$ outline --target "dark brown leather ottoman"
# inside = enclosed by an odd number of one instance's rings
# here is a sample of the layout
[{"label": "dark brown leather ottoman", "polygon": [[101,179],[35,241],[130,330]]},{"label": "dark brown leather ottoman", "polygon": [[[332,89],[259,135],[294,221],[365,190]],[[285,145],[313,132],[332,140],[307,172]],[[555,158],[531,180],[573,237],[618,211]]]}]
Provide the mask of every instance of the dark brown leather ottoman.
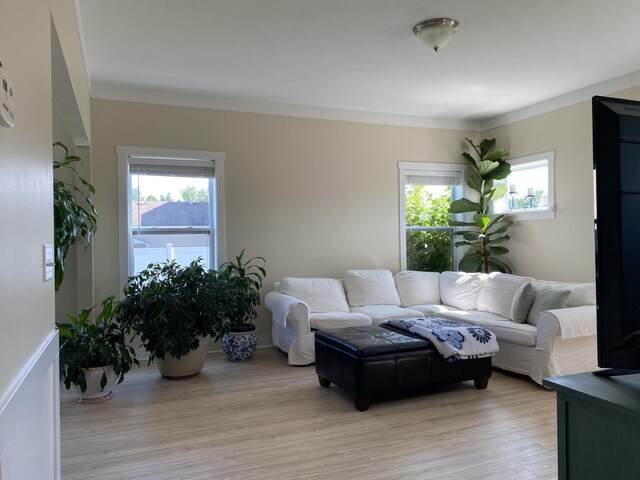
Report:
[{"label": "dark brown leather ottoman", "polygon": [[435,385],[473,380],[476,388],[483,389],[487,387],[491,371],[491,357],[448,362],[439,354],[428,340],[416,337],[378,326],[363,326],[319,331],[315,333],[316,372],[321,386],[329,387],[332,383],[353,394],[356,409],[363,411],[368,409],[371,399],[424,390]]}]

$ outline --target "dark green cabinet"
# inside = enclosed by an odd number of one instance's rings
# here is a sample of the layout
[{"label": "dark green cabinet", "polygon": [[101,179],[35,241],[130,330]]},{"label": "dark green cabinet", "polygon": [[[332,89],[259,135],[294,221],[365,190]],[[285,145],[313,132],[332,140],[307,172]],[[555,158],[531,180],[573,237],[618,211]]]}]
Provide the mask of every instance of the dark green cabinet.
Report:
[{"label": "dark green cabinet", "polygon": [[640,374],[620,376],[607,378],[587,373],[572,375],[544,380],[544,385],[557,391],[558,439],[558,457],[559,479],[576,480],[595,480],[640,479]]}]

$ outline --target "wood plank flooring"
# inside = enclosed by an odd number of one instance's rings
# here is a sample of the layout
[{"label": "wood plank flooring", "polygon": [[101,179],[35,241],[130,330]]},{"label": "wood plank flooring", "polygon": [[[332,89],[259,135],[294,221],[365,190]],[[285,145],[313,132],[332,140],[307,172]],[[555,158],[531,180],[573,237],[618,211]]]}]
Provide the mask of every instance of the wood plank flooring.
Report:
[{"label": "wood plank flooring", "polygon": [[333,385],[329,390],[319,386],[313,366],[297,367],[288,366],[286,356],[273,347],[259,349],[252,361],[236,363],[225,360],[219,353],[211,356],[200,376],[181,381],[162,380],[154,366],[131,370],[124,383],[114,388],[114,399],[98,405],[77,405],[72,394],[62,388],[61,401],[62,472],[64,480],[149,479],[159,480],[250,479],[295,479],[370,480],[411,479],[419,480],[557,479],[555,394],[525,378],[494,371],[487,390],[475,390],[472,381],[445,387],[428,394],[373,403],[367,412],[355,411],[352,399]]}]

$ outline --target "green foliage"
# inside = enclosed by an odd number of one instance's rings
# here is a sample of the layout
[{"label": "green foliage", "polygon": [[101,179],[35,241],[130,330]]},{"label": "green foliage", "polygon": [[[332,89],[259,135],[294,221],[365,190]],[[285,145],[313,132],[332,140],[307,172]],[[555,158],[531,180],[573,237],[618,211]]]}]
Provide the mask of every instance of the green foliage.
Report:
[{"label": "green foliage", "polygon": [[264,257],[254,257],[244,261],[245,249],[240,254],[235,257],[235,261],[231,261],[221,265],[217,273],[219,284],[219,299],[223,309],[220,313],[229,321],[230,331],[243,331],[245,324],[250,324],[257,315],[256,307],[260,304],[260,291],[266,272],[264,267],[266,263]]},{"label": "green foliage", "polygon": [[455,243],[456,247],[467,247],[471,250],[460,260],[459,270],[470,272],[481,271],[487,273],[492,271],[511,272],[509,265],[494,257],[506,254],[510,251],[506,247],[495,244],[507,242],[511,237],[504,234],[512,223],[506,215],[489,215],[490,203],[504,197],[507,193],[507,186],[501,183],[495,185],[494,180],[502,180],[508,176],[511,168],[509,163],[503,158],[510,154],[506,149],[495,149],[495,139],[484,139],[476,146],[471,139],[466,138],[477,156],[477,160],[469,153],[464,152],[462,156],[468,165],[466,180],[468,186],[479,194],[479,201],[474,201],[464,198],[451,203],[450,214],[467,213],[473,213],[472,221],[452,221],[450,225],[472,227],[474,230],[461,230],[454,233],[464,239]]},{"label": "green foliage", "polygon": [[[64,152],[65,156],[62,161],[53,161],[53,170],[64,169],[73,172],[75,179],[79,181],[82,187],[76,186],[54,178],[53,185],[54,220],[54,246],[55,268],[55,289],[57,292],[64,278],[64,266],[66,257],[70,248],[78,241],[83,242],[89,245],[97,229],[97,214],[91,199],[91,195],[96,193],[94,187],[79,174],[74,165],[74,163],[83,161],[78,157],[70,154],[66,146],[60,142],[55,142],[52,146],[61,148]],[[76,195],[80,198],[81,202],[76,199]]]},{"label": "green foliage", "polygon": [[220,266],[220,270],[210,270],[203,267],[201,258],[183,267],[174,261],[149,264],[146,269],[128,278],[124,291],[124,298],[120,303],[117,318],[125,332],[139,335],[142,345],[149,353],[149,364],[156,358],[164,359],[167,354],[179,359],[199,346],[198,336],[210,336],[216,341],[229,331],[237,328],[256,317],[255,307],[260,304],[260,288],[265,274],[263,257],[256,257],[244,261],[244,249],[235,259]]},{"label": "green foliage", "polygon": [[166,195],[161,194],[160,197],[160,201],[173,201],[172,195],[169,191]]},{"label": "green foliage", "polygon": [[[60,353],[59,362],[61,379],[68,390],[72,384],[78,385],[83,394],[87,388],[84,369],[111,365],[119,378],[118,383],[122,382],[125,374],[129,371],[133,363],[139,365],[133,348],[128,345],[123,331],[113,319],[117,309],[118,303],[113,295],[105,299],[101,305],[101,310],[93,322],[91,315],[95,307],[82,310],[77,317],[68,314],[71,323],[57,323],[60,339]],[[101,388],[104,389],[107,381],[105,373],[101,379]]]},{"label": "green foliage", "polygon": [[125,332],[139,335],[143,346],[149,353],[149,364],[157,357],[164,360],[166,353],[178,359],[199,346],[198,336],[210,336],[218,341],[227,330],[229,325],[219,311],[218,282],[216,271],[207,270],[201,263],[202,258],[182,267],[175,261],[149,264],[145,269],[135,275],[129,277],[124,288],[124,298],[120,303],[117,318]]},{"label": "green foliage", "polygon": [[188,186],[181,190],[180,192],[182,200],[186,202],[208,202],[209,198],[208,191],[203,189],[196,190],[195,186]]},{"label": "green foliage", "polygon": [[[407,268],[411,270],[430,271],[445,271],[452,269],[451,247],[452,237],[450,232],[437,232],[411,231],[407,230],[406,235],[406,246]],[[434,196],[429,190],[427,186],[421,185],[413,185],[408,187],[405,194],[406,206],[406,226],[448,226],[450,218],[449,212],[450,195]]]}]

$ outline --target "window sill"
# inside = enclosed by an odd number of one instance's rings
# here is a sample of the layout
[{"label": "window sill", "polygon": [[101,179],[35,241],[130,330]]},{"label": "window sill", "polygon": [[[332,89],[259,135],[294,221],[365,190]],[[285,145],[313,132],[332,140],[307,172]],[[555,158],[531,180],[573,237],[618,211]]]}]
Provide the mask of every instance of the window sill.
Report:
[{"label": "window sill", "polygon": [[537,210],[535,211],[528,211],[506,212],[502,212],[508,215],[510,219],[515,220],[540,220],[555,219],[556,217],[555,210]]}]

